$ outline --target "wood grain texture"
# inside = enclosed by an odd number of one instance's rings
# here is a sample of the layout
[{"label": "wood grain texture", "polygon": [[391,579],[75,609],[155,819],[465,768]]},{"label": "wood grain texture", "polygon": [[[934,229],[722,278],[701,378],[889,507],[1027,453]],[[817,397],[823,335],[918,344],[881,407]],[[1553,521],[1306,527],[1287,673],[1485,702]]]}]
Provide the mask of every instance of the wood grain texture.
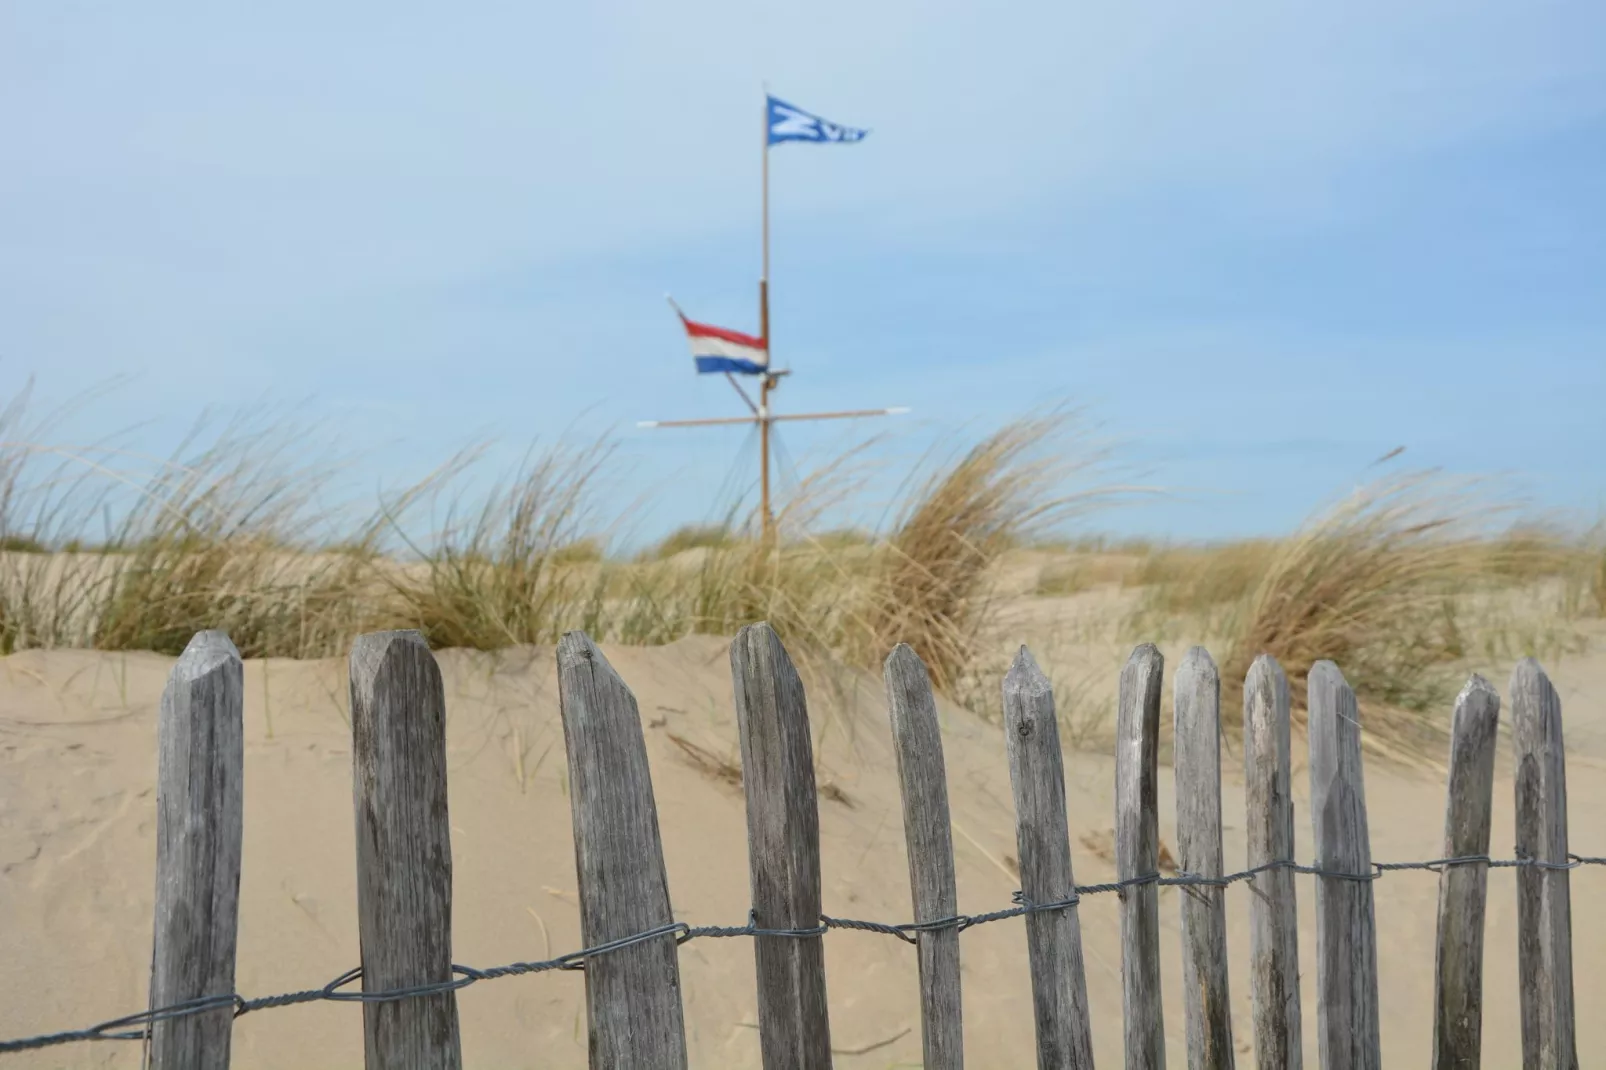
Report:
[{"label": "wood grain texture", "polygon": [[[903,817],[915,922],[926,923],[954,917],[958,910],[951,826],[942,741],[936,705],[927,669],[908,644],[899,644],[885,662],[884,675],[902,797]],[[960,935],[957,928],[917,932],[924,1062],[925,1070],[959,1070],[963,1065],[962,1012],[960,969]]]},{"label": "wood grain texture", "polygon": [[[1377,1070],[1380,1066],[1376,934],[1373,889],[1369,881],[1318,875],[1316,881],[1318,1049],[1323,1070]],[[1369,875],[1372,870],[1361,755],[1361,730],[1355,696],[1335,664],[1321,660],[1312,666],[1308,678],[1311,800],[1316,866],[1335,873]]]},{"label": "wood grain texture", "polygon": [[[1142,644],[1132,652],[1120,675],[1116,748],[1116,818],[1115,841],[1118,880],[1158,874],[1158,738],[1164,660],[1154,644]],[[1158,885],[1150,883],[1121,890],[1123,1005],[1125,1033],[1125,1066],[1130,1070],[1165,1070],[1165,1035],[1162,1010],[1159,953]]]},{"label": "wood grain texture", "polygon": [[[1295,823],[1291,784],[1290,688],[1281,666],[1270,655],[1260,655],[1247,673],[1244,694],[1244,734],[1247,864],[1249,868],[1295,859]],[[1302,1036],[1295,873],[1279,867],[1252,877],[1249,889],[1251,932],[1250,983],[1257,1066],[1302,1070]]]},{"label": "wood grain texture", "polygon": [[[1223,874],[1220,749],[1220,682],[1217,667],[1204,647],[1189,648],[1178,668],[1174,684],[1174,771],[1176,788],[1178,859],[1182,872],[1206,878],[1220,878]],[[1235,1066],[1228,973],[1224,887],[1180,887],[1185,1023],[1189,1070],[1230,1070]]]},{"label": "wood grain texture", "polygon": [[[1488,865],[1480,863],[1444,867],[1440,875],[1436,952],[1436,978],[1433,1070],[1478,1070],[1481,1064],[1482,976]],[[1489,847],[1494,765],[1500,701],[1497,693],[1483,677],[1474,674],[1457,698],[1453,709],[1443,858],[1487,855]]]},{"label": "wood grain texture", "polygon": [[[674,922],[646,748],[635,697],[595,645],[581,632],[564,634],[556,651],[561,714],[567,753],[583,944],[589,948]],[[687,1058],[676,936],[669,934],[588,960],[584,971],[587,1002],[589,1065],[596,1070],[687,1067]]]},{"label": "wood grain texture", "polygon": [[[364,634],[355,641],[350,657],[359,924],[363,991],[374,992],[451,981],[452,862],[447,797],[444,693],[439,669],[422,636],[414,630]],[[461,1061],[455,992],[363,1005],[366,1070],[459,1070]]]},{"label": "wood grain texture", "polygon": [[[1021,890],[1028,902],[1044,905],[1072,897],[1075,888],[1070,849],[1063,768],[1055,706],[1050,684],[1026,648],[1022,647],[1003,683],[1004,731],[1015,807]],[[1074,907],[1028,914],[1025,920],[1040,1070],[1093,1068],[1090,1022],[1078,910]]]},{"label": "wood grain texture", "polygon": [[[768,623],[744,626],[730,646],[746,801],[752,904],[759,929],[808,929],[821,924],[821,880],[818,807],[811,738],[804,690],[791,659]],[[812,1070],[831,1066],[831,1059],[822,938],[759,936],[755,938],[761,1055],[765,1070]]]},{"label": "wood grain texture", "polygon": [[[1574,1070],[1578,1065],[1575,1036],[1570,909],[1570,872],[1521,866],[1517,872],[1519,943],[1519,978],[1524,1066],[1530,1070]],[[1529,657],[1518,664],[1510,682],[1516,774],[1516,856],[1560,865],[1568,861],[1567,802],[1562,714],[1559,696],[1539,664]]]},{"label": "wood grain texture", "polygon": [[[157,847],[152,1007],[163,1007],[211,996],[233,996],[243,824],[243,664],[234,645],[223,631],[202,631],[192,639],[170,673],[161,702],[158,731]],[[161,1070],[195,1070],[228,1067],[234,1007],[227,1003],[219,1009],[156,1022],[151,1030],[150,1065]]]}]

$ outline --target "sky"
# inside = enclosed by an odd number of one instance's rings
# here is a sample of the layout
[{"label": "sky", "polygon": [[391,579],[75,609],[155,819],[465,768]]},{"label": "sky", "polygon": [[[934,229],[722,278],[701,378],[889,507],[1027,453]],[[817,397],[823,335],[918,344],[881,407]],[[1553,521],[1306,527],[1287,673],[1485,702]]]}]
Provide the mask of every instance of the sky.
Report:
[{"label": "sky", "polygon": [[773,360],[795,371],[775,397],[783,412],[898,405],[914,411],[877,425],[788,425],[783,446],[799,469],[871,431],[888,471],[968,442],[1035,406],[1068,401],[1135,478],[1168,492],[1097,520],[1101,529],[1190,540],[1281,532],[1363,477],[1378,456],[1404,446],[1401,463],[1503,477],[1536,508],[1593,520],[1606,499],[1606,4],[1580,2],[1236,3],[1232,5],[852,3],[335,4],[61,3],[0,3],[0,395],[32,379],[47,400],[114,383],[54,429],[68,443],[134,424],[151,450],[177,440],[200,411],[285,407],[354,457],[351,478],[374,488],[401,485],[472,441],[494,438],[489,465],[515,464],[531,441],[614,433],[619,441],[608,506],[645,502],[636,537],[712,517],[756,470],[747,429],[638,430],[637,420],[736,415],[740,403],[717,376],[696,377],[665,292],[696,318],[756,331],[762,90],[872,134],[857,145],[781,145],[772,151]]}]

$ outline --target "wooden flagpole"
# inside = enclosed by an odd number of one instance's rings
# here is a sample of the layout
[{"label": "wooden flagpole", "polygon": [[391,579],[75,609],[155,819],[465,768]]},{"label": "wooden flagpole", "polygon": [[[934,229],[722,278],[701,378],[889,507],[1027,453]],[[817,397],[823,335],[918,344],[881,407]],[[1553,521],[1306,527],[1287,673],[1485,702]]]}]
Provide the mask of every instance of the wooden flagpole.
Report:
[{"label": "wooden flagpole", "polygon": [[[756,407],[730,374],[726,376],[753,412],[752,416],[682,420],[637,422],[639,427],[650,428],[693,427],[756,423],[760,429],[761,499],[762,537],[768,544],[774,533],[774,518],[771,497],[770,462],[772,424],[781,421],[794,421],[857,418],[906,413],[908,408],[897,408],[777,415],[772,412],[769,397],[786,371],[775,372],[767,365],[771,356],[769,302],[770,237],[769,202],[770,95],[765,83],[762,123],[761,204],[761,231],[762,255],[759,285],[759,310],[760,336],[766,356],[767,366],[760,379],[759,399]],[[671,298],[670,303],[682,320],[686,319]]]},{"label": "wooden flagpole", "polygon": [[769,96],[767,83],[764,87],[764,98],[762,122],[761,209],[762,253],[761,276],[759,283],[759,300],[760,335],[766,355],[766,369],[760,384],[758,411],[757,415],[760,427],[761,493],[761,512],[762,534],[767,546],[772,533],[773,521],[770,492],[770,423],[769,394],[775,382],[768,365],[771,354],[768,291],[770,255],[769,202],[769,157],[770,135]]}]

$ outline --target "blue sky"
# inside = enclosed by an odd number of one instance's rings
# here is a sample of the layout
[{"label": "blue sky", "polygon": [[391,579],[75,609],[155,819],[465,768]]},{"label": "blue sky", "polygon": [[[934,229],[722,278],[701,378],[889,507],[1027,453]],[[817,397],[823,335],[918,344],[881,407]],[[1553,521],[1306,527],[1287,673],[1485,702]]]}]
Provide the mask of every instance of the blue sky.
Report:
[{"label": "blue sky", "polygon": [[[856,146],[782,146],[773,152],[773,316],[776,361],[796,369],[777,400],[787,410],[908,404],[883,452],[893,467],[1055,398],[1079,403],[1137,473],[1178,493],[1100,521],[1100,527],[1193,539],[1284,530],[1398,445],[1411,463],[1506,476],[1539,507],[1599,515],[1606,492],[1606,6],[1597,2],[1160,5],[849,3],[808,4],[379,5],[11,4],[0,7],[0,391],[36,377],[49,398],[115,379],[122,383],[59,430],[69,440],[142,421],[152,448],[180,436],[200,408],[305,401],[304,416],[362,455],[355,479],[393,486],[487,434],[510,463],[534,436],[619,431],[616,502],[650,496],[643,536],[710,515],[747,440],[742,430],[637,431],[637,419],[732,414],[735,400],[716,377],[697,378],[662,295],[670,290],[694,317],[755,329],[761,83],[796,104],[874,133]],[[816,457],[845,442],[842,426],[786,429],[790,456]]]}]

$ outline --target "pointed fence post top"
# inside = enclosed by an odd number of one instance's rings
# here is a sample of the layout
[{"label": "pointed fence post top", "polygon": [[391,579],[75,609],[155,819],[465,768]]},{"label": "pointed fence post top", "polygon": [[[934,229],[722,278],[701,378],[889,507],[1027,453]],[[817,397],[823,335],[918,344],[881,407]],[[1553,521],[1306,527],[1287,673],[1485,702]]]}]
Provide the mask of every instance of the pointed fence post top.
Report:
[{"label": "pointed fence post top", "polygon": [[1025,696],[1034,696],[1048,693],[1051,689],[1051,684],[1027,646],[1022,644],[1006,675],[1003,685],[1004,692]]},{"label": "pointed fence post top", "polygon": [[1360,720],[1355,694],[1339,667],[1331,661],[1321,660],[1312,664],[1307,677],[1307,707],[1312,776],[1333,774],[1340,760],[1340,752],[1332,748],[1342,748],[1345,758],[1352,745],[1358,762],[1359,756]]},{"label": "pointed fence post top", "polygon": [[[1123,669],[1123,673],[1129,671],[1152,671],[1157,668],[1163,667],[1164,659],[1157,646],[1153,643],[1144,643],[1135,647],[1131,652]],[[1195,647],[1190,650],[1201,650],[1203,649]]]},{"label": "pointed fence post top", "polygon": [[1514,667],[1510,686],[1513,693],[1519,689],[1537,687],[1542,689],[1551,688],[1551,684],[1547,674],[1536,658],[1528,656],[1521,659]]},{"label": "pointed fence post top", "polygon": [[929,676],[928,671],[923,661],[908,643],[900,642],[893,649],[884,661],[884,672],[918,670],[919,673]]},{"label": "pointed fence post top", "polygon": [[1340,690],[1349,691],[1350,687],[1341,669],[1332,660],[1318,660],[1312,664],[1307,677],[1308,687],[1313,693],[1319,688],[1330,694]]},{"label": "pointed fence post top", "polygon": [[1455,705],[1460,706],[1467,702],[1476,693],[1486,693],[1497,701],[1499,696],[1492,684],[1480,674],[1473,672],[1469,677],[1466,683],[1458,694]]},{"label": "pointed fence post top", "polygon": [[[1212,696],[1219,701],[1219,671],[1212,657],[1203,646],[1193,646],[1187,651],[1178,667],[1174,683],[1175,695],[1179,698],[1191,699]],[[1185,728],[1188,718],[1204,712],[1192,700],[1175,703],[1173,713],[1180,726]],[[1212,718],[1219,720],[1219,710],[1212,708],[1209,712]]]},{"label": "pointed fence post top", "polygon": [[564,633],[560,638],[556,650],[556,656],[560,668],[572,666],[580,662],[590,662],[600,665],[611,675],[618,678],[618,674],[601,650],[584,630],[575,630]]},{"label": "pointed fence post top", "polygon": [[760,621],[740,628],[732,643],[732,660],[741,655],[771,659],[777,665],[783,664],[796,675],[790,657],[778,635],[768,621]]},{"label": "pointed fence post top", "polygon": [[[729,652],[739,723],[744,715],[743,711],[753,712],[762,707],[779,711],[796,711],[782,714],[789,720],[798,719],[807,722],[807,698],[800,674],[779,636],[766,620],[740,628],[731,643]],[[812,740],[801,740],[797,743],[807,749],[812,770]],[[748,757],[744,751],[744,765]]]},{"label": "pointed fence post top", "polygon": [[353,642],[349,660],[351,680],[354,686],[360,683],[369,688],[373,687],[385,661],[398,651],[420,651],[426,656],[430,654],[428,644],[421,632],[417,630],[408,629],[375,632],[359,635]]},{"label": "pointed fence post top", "polygon": [[1258,680],[1268,676],[1275,680],[1280,680],[1286,685],[1286,675],[1275,655],[1263,652],[1254,659],[1247,674],[1247,680]]},{"label": "pointed fence post top", "polygon": [[1219,674],[1215,661],[1207,649],[1201,645],[1193,645],[1188,649],[1179,665],[1178,672],[1179,677],[1188,673],[1198,673],[1214,676]]},{"label": "pointed fence post top", "polygon": [[1532,657],[1524,657],[1514,668],[1509,687],[1513,707],[1514,729],[1522,730],[1531,719],[1537,721],[1542,731],[1549,733],[1553,720],[1555,734],[1560,735],[1561,704],[1559,696],[1548,675],[1538,661]]},{"label": "pointed fence post top", "polygon": [[222,664],[231,660],[237,662],[242,660],[238,650],[225,631],[218,630],[205,630],[195,634],[174,665],[170,680],[192,680],[206,675]]},{"label": "pointed fence post top", "polygon": [[[1290,688],[1286,674],[1275,657],[1263,652],[1254,659],[1246,675],[1244,690],[1244,727],[1247,735],[1262,728],[1270,729],[1277,718],[1287,719],[1291,703]],[[1251,749],[1246,746],[1246,761]]]},{"label": "pointed fence post top", "polygon": [[[1562,712],[1560,696],[1539,661],[1526,656],[1514,668],[1510,684],[1512,732],[1515,755],[1518,761],[1539,761],[1545,768],[1545,777],[1555,779],[1560,798],[1565,798],[1565,783]],[[1564,806],[1557,816],[1565,823]]]},{"label": "pointed fence post top", "polygon": [[907,717],[911,709],[930,707],[935,724],[935,698],[927,665],[907,643],[898,643],[884,661],[883,674],[888,691],[889,711],[892,715],[895,732],[901,720]]},{"label": "pointed fence post top", "polygon": [[1487,679],[1473,672],[1454,700],[1451,725],[1451,751],[1452,765],[1460,749],[1468,747],[1481,750],[1487,745],[1492,759],[1493,737],[1497,731],[1501,702],[1500,695]]}]

